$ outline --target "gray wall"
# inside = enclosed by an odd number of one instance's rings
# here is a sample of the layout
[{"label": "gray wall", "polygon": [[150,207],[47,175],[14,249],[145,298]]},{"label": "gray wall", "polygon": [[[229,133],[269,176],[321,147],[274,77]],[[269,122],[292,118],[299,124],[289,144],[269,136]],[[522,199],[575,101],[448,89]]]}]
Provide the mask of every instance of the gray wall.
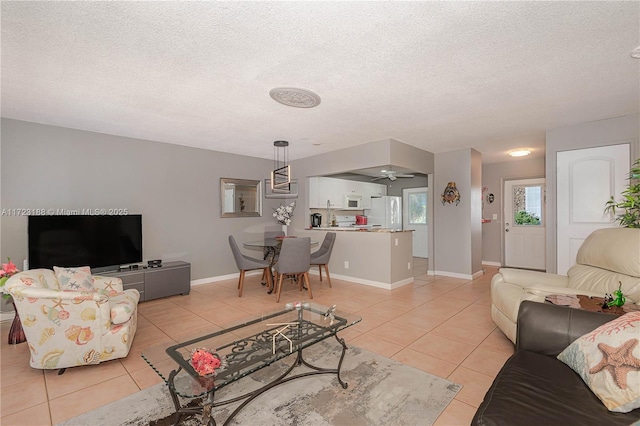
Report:
[{"label": "gray wall", "polygon": [[[481,271],[482,267],[481,192],[482,180],[481,154],[472,149],[461,150],[436,154],[433,192],[434,218],[434,260],[436,273],[443,273],[453,275],[470,276]],[[458,206],[454,203],[442,205],[440,197],[449,182],[455,182],[461,196],[461,200]]]},{"label": "gray wall", "polygon": [[[192,280],[237,272],[226,238],[229,234],[242,235],[247,239],[262,234],[263,224],[273,224],[272,212],[280,200],[266,200],[261,218],[220,218],[220,177],[264,179],[270,170],[273,161],[156,142],[128,138],[6,119],[2,119],[1,207],[5,209],[28,208],[80,209],[85,208],[128,208],[129,212],[143,215],[143,254],[145,259],[177,259],[192,262]],[[21,270],[23,261],[27,256],[27,218],[3,216],[1,225],[2,235],[0,258],[12,257]]]},{"label": "gray wall", "polygon": [[546,134],[546,171],[547,199],[546,256],[547,272],[557,272],[557,242],[556,187],[556,158],[557,152],[627,143],[631,146],[630,162],[640,157],[639,116],[634,115],[625,116],[585,123],[548,130]]},{"label": "gray wall", "polygon": [[[156,142],[45,125],[2,118],[1,141],[0,207],[4,209],[31,208],[53,209],[126,208],[130,213],[143,215],[143,254],[145,259],[184,260],[192,263],[192,280],[238,273],[228,245],[227,236],[233,234],[241,241],[261,238],[264,226],[275,224],[271,214],[278,204],[292,200],[264,199],[262,218],[220,218],[220,178],[266,179],[271,169],[273,160],[262,159]],[[385,140],[292,162],[293,176],[301,183],[292,227],[300,229],[308,226],[306,191],[306,177],[389,164],[410,168],[425,174],[433,171],[433,154],[393,140]],[[22,270],[22,262],[27,256],[27,217],[0,217],[0,259],[10,256]]]},{"label": "gray wall", "polygon": [[[361,145],[293,161],[291,163],[294,177],[305,184],[299,184],[299,207],[305,207],[304,214],[293,218],[293,228],[298,231],[307,226],[309,222],[308,216],[309,208],[306,194],[308,190],[307,177],[314,176],[332,175],[360,169],[390,165],[409,169],[425,175],[432,174],[434,170],[434,154],[414,147],[392,139],[367,143]],[[429,222],[429,235],[433,235],[432,229],[434,221],[430,217]],[[420,177],[418,186],[411,184],[411,187],[417,187],[428,181]],[[429,257],[429,269],[433,270],[433,259]],[[432,243],[434,239],[430,239],[429,253],[433,253]],[[396,195],[397,186],[390,191],[390,195]],[[432,205],[433,195],[430,191],[430,202]],[[402,195],[400,189],[397,195]]]},{"label": "gray wall", "polygon": [[[502,232],[504,223],[503,218],[503,181],[508,180],[545,177],[545,158],[523,159],[514,159],[510,161],[483,165],[482,170],[482,181],[487,190],[484,194],[484,218],[492,220],[482,225],[482,249],[483,261],[502,264]],[[491,205],[486,201],[486,197],[489,193],[493,193],[495,197],[494,201]],[[493,214],[497,214],[498,220],[493,220]]]},{"label": "gray wall", "polygon": [[416,175],[412,178],[399,178],[395,181],[391,181],[387,179],[376,181],[386,183],[387,187],[387,195],[392,196],[403,196],[403,189],[409,188],[413,188],[428,187],[428,177],[421,175]]},{"label": "gray wall", "polygon": [[[292,166],[296,166],[293,173],[300,172],[304,177],[330,175],[365,168],[391,165],[408,168],[424,174],[432,173],[434,166],[434,155],[429,152],[422,150],[392,139],[372,142],[361,145],[297,160],[291,162]],[[296,178],[302,176],[296,175]]]},{"label": "gray wall", "polygon": [[[299,202],[304,202],[305,214],[293,218],[293,227],[298,229],[308,226],[308,217],[309,207],[306,194],[308,190],[307,177],[331,175],[355,170],[389,165],[411,169],[419,173],[426,175],[434,171],[434,154],[414,147],[392,139],[382,140],[353,147],[292,161],[292,176],[302,182],[299,186]],[[413,181],[405,186],[417,187],[428,182],[425,177],[410,179],[401,179],[405,181]],[[389,195],[402,195],[400,184],[391,188]],[[302,203],[299,207],[303,207]]]},{"label": "gray wall", "polygon": [[477,151],[471,148],[470,152],[471,156],[470,185],[471,190],[470,193],[471,197],[470,204],[470,216],[471,244],[470,248],[471,252],[471,274],[482,272],[482,261],[483,257],[482,252],[482,177],[482,159],[481,154]]}]

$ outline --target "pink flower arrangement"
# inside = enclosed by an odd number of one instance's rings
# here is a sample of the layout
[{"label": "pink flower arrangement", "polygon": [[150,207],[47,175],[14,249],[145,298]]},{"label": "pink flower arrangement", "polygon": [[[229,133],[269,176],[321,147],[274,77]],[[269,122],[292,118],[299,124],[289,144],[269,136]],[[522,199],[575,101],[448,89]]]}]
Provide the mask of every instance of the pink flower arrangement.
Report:
[{"label": "pink flower arrangement", "polygon": [[212,351],[202,348],[196,348],[191,353],[191,358],[190,362],[195,371],[201,376],[209,376],[215,374],[215,370],[222,366],[222,362],[219,356]]},{"label": "pink flower arrangement", "polygon": [[8,263],[2,264],[2,269],[0,272],[0,276],[7,275],[7,276],[11,276],[18,272],[19,272],[15,264],[8,258]]},{"label": "pink flower arrangement", "polygon": [[[2,269],[0,269],[0,289],[2,289],[9,278],[20,271],[19,271],[14,263],[8,257],[8,262],[2,264]],[[11,297],[9,294],[3,294],[3,298],[7,299]]]}]

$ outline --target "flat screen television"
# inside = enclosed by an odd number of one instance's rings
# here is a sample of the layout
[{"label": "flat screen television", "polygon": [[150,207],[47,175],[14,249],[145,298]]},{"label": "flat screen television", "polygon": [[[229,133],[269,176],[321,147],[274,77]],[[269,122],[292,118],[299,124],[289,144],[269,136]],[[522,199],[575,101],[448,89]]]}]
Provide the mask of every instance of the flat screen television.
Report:
[{"label": "flat screen television", "polygon": [[92,270],[103,271],[142,261],[142,215],[55,215],[53,216],[28,216],[28,260],[30,269],[43,268],[51,269],[55,266],[67,267],[90,266]]}]

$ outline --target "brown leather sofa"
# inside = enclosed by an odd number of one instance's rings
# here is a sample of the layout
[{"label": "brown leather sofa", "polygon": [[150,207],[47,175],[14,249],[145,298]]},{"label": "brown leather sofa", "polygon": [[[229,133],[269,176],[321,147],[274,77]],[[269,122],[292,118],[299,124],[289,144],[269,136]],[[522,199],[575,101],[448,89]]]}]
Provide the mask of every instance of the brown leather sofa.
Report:
[{"label": "brown leather sofa", "polygon": [[640,420],[640,408],[627,413],[610,412],[572,369],[557,359],[557,355],[579,337],[616,317],[614,315],[597,313],[566,307],[524,300],[520,306],[517,322],[516,352],[510,357],[496,377],[474,417],[471,425],[494,426],[515,425],[595,425],[630,425]]}]

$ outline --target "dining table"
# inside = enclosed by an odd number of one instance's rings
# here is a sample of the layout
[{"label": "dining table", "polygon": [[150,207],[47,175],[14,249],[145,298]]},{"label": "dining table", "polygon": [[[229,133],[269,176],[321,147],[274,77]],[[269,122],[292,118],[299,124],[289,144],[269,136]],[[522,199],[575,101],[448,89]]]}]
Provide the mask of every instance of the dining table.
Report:
[{"label": "dining table", "polygon": [[[271,278],[271,282],[274,283],[273,267],[277,261],[282,242],[285,238],[296,238],[296,236],[277,236],[279,237],[265,238],[261,240],[251,241],[243,243],[243,246],[252,249],[262,249],[265,253],[265,259],[269,259]],[[272,286],[267,293],[270,294],[275,290],[275,285]],[[318,241],[311,240],[311,246],[317,245]],[[262,285],[266,284],[264,281]]]}]

